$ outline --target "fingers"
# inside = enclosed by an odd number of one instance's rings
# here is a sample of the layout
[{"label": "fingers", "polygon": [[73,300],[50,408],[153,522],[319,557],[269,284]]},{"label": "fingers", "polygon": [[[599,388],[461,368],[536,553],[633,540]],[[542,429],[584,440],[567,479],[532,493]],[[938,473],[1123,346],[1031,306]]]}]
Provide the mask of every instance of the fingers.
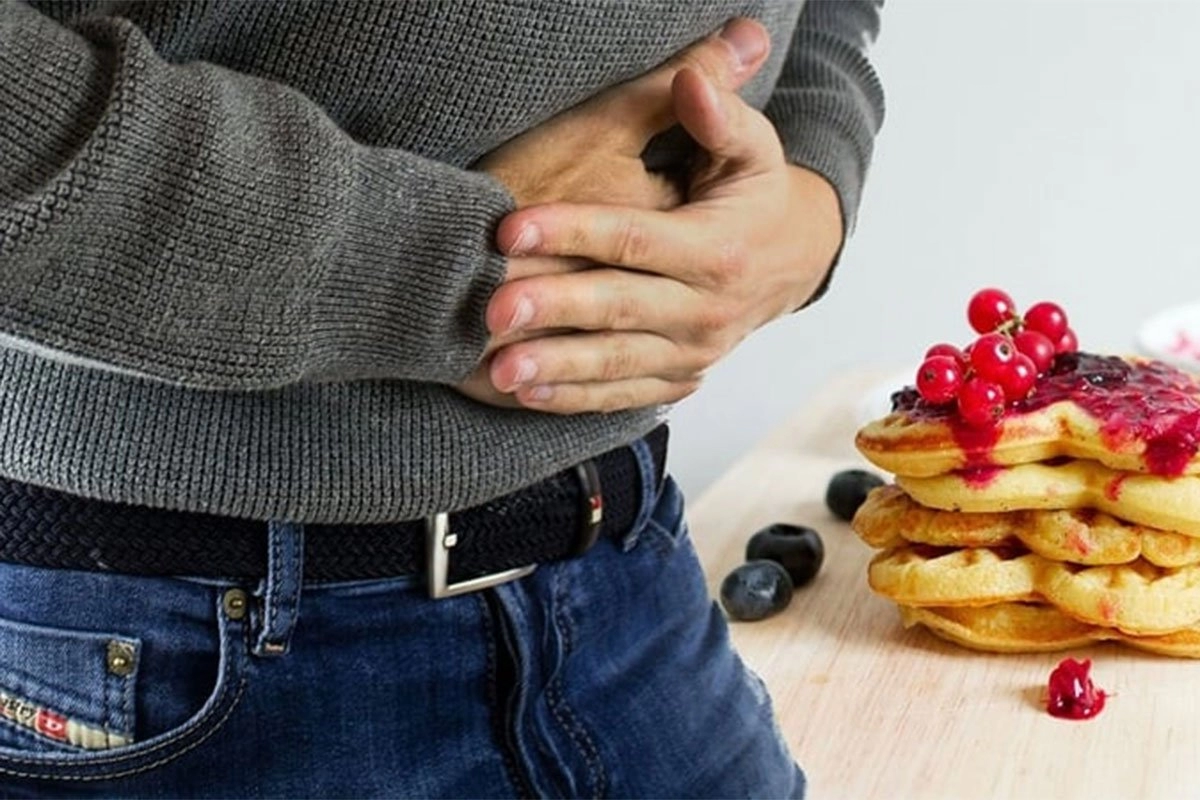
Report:
[{"label": "fingers", "polygon": [[687,336],[697,317],[704,317],[696,311],[696,293],[686,285],[669,278],[617,269],[598,268],[578,273],[542,277],[503,284],[494,294],[487,308],[486,319],[489,330],[496,336],[510,336],[516,332],[563,328],[583,330],[652,331]]},{"label": "fingers", "polygon": [[597,263],[649,271],[704,285],[721,280],[738,267],[740,238],[737,231],[723,230],[719,241],[706,213],[688,210],[687,206],[668,212],[604,205],[553,204],[520,210],[506,217],[498,227],[496,237],[498,247],[509,256],[545,253],[581,258]]},{"label": "fingers", "polygon": [[670,127],[677,121],[670,100],[672,82],[676,73],[684,69],[690,69],[708,77],[716,86],[731,90],[739,88],[765,63],[770,46],[769,35],[759,22],[739,17],[727,23],[717,35],[709,37],[685,49],[657,68],[631,81],[604,92],[595,99],[595,111],[608,121],[621,120],[622,143],[629,155],[639,155],[652,137]]},{"label": "fingers", "polygon": [[643,378],[623,381],[597,383],[542,385],[518,391],[515,396],[521,405],[528,408],[549,413],[570,414],[589,412],[613,412],[627,409],[674,403],[697,391],[700,381],[671,381],[655,378]]},{"label": "fingers", "polygon": [[[643,210],[606,203],[602,205],[550,204],[521,209],[505,218],[497,229],[496,243],[508,255],[543,253],[572,256],[624,267],[651,270],[693,282],[708,277],[719,281],[729,276],[728,268],[738,260],[739,231],[722,230],[722,244],[717,244],[710,218],[693,206],[684,205],[670,213]],[[693,178],[691,202],[727,197],[745,179],[785,169],[785,159],[777,133],[767,118],[729,91],[720,90],[694,69],[678,71],[672,83],[673,101],[685,128],[706,149],[709,164]]]},{"label": "fingers", "polygon": [[468,378],[454,388],[464,395],[478,402],[502,408],[521,408],[520,404],[512,394],[497,391],[489,379],[485,367],[479,367]]},{"label": "fingers", "polygon": [[578,271],[593,266],[585,259],[554,256],[531,256],[529,257],[514,257],[507,259],[505,281],[513,281],[542,275],[563,274]]},{"label": "fingers", "polygon": [[652,377],[672,382],[697,381],[708,365],[693,352],[660,335],[643,332],[606,332],[596,333],[574,333],[537,339],[503,348],[491,361],[489,374],[493,387],[502,392],[514,392],[524,387],[551,384],[624,381],[629,379]]},{"label": "fingers", "polygon": [[523,407],[551,413],[605,412],[676,402],[698,390],[705,370],[711,363],[698,352],[679,347],[666,338],[646,333],[589,333],[569,332],[503,347],[486,366],[478,369],[457,389],[472,398],[498,407]]}]

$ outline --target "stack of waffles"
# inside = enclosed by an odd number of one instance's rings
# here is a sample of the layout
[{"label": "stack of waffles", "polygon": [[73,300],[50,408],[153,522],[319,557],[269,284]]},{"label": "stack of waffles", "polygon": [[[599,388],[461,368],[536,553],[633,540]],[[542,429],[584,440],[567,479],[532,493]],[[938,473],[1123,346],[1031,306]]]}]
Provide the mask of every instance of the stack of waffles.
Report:
[{"label": "stack of waffles", "polygon": [[1200,388],[1191,376],[1158,362],[1079,354],[1062,355],[1027,400],[1010,406],[994,428],[967,427],[952,410],[927,404],[912,389],[896,393],[891,414],[860,429],[855,443],[869,461],[895,475],[895,483],[874,490],[854,518],[853,528],[866,543],[880,550],[868,567],[871,589],[897,603],[905,625],[922,624],[938,635],[971,648],[1002,652],[1058,651],[1108,639],[1167,655],[1200,657]]}]

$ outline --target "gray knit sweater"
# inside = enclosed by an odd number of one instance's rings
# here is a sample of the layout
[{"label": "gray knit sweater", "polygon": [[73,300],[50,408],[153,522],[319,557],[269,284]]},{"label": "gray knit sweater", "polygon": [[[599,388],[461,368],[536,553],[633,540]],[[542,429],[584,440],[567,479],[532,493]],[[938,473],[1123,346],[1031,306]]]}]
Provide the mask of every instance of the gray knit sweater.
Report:
[{"label": "gray knit sweater", "polygon": [[[0,475],[86,496],[248,517],[340,522],[391,521],[470,506],[646,433],[662,410],[563,416],[497,409],[473,402],[450,388],[478,363],[486,337],[482,310],[506,270],[490,235],[513,201],[503,187],[471,165],[502,142],[606,87],[639,75],[738,14],[760,18],[774,34],[773,58],[743,95],[774,120],[790,158],[830,178],[851,221],[883,109],[880,88],[864,54],[879,25],[875,3],[843,0],[505,0],[66,2],[0,1]],[[665,138],[653,157],[666,164],[685,155]]]}]

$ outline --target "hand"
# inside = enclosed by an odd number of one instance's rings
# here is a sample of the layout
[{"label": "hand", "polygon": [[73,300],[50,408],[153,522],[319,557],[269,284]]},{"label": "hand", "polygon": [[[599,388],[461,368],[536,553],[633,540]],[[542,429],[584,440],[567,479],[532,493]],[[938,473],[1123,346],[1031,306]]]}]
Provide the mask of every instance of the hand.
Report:
[{"label": "hand", "polygon": [[819,174],[787,164],[775,130],[763,115],[694,70],[684,69],[672,81],[673,102],[681,124],[706,151],[707,160],[695,173],[688,188],[688,203],[668,211],[599,205],[553,204],[515,211],[501,223],[496,240],[507,254],[576,257],[611,266],[567,274],[536,276],[506,283],[495,293],[488,309],[489,328],[500,336],[542,334],[502,348],[492,359],[489,376],[498,392],[513,392],[522,406],[559,413],[612,410],[676,401],[696,390],[705,370],[761,325],[803,304],[817,288],[841,244],[842,220],[836,192]]},{"label": "hand", "polygon": [[695,70],[723,89],[736,90],[765,64],[770,38],[759,23],[746,19],[733,19],[721,31],[681,51],[664,64],[637,78],[609,89],[514,138],[482,158],[475,167],[489,173],[507,187],[519,207],[555,202],[598,203],[662,209],[676,207],[682,200],[680,188],[664,176],[647,171],[640,157],[651,140],[677,123],[671,96],[672,78],[683,69]]},{"label": "hand", "polygon": [[[665,176],[647,171],[640,157],[652,138],[676,124],[671,88],[674,75],[685,68],[705,75],[717,85],[734,90],[746,82],[765,63],[770,41],[762,26],[752,20],[734,19],[719,32],[680,52],[666,63],[636,79],[607,90],[513,139],[480,160],[475,166],[503,182],[519,207],[561,201],[580,203],[605,203],[645,209],[669,209],[683,201],[681,187]],[[482,367],[456,388],[477,400],[496,405],[519,406],[511,396],[497,391],[488,376],[488,358],[500,347],[535,335],[543,336],[550,332],[543,328],[535,333],[515,333],[494,337],[486,348]],[[594,266],[586,259],[557,256],[527,257],[512,256],[508,261],[507,282],[535,276],[574,272]]]}]

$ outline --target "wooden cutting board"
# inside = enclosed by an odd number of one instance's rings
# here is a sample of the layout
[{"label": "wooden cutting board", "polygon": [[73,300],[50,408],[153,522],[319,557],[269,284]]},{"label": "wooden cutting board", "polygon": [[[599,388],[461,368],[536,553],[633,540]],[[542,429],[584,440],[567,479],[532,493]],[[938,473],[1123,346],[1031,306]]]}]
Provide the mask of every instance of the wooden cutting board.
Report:
[{"label": "wooden cutting board", "polygon": [[[754,623],[731,623],[737,649],[770,687],[785,736],[809,778],[812,798],[1115,798],[1200,797],[1200,661],[1164,658],[1107,644],[1055,654],[1021,656],[982,654],[944,643],[921,629],[903,630],[893,604],[872,594],[866,584],[866,565],[872,551],[826,509],[823,500],[828,478],[841,469],[867,465],[851,444],[863,399],[887,374],[865,371],[834,380],[741,459],[708,490],[690,503],[688,522],[715,598],[721,579],[742,560],[745,542],[754,531],[775,521],[808,525],[820,531],[827,551],[822,573],[778,617]],[[1043,691],[1050,671],[1065,656],[1093,658],[1093,677],[1111,696],[1103,713],[1090,721],[1052,719],[1044,710]]]}]

